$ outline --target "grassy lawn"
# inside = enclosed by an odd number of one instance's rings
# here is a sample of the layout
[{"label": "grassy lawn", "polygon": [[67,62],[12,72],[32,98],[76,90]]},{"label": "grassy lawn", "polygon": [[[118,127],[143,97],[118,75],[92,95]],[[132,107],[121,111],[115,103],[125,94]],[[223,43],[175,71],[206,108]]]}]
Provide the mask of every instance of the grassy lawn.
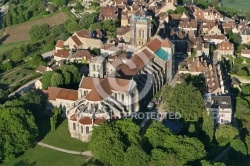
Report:
[{"label": "grassy lawn", "polygon": [[73,155],[57,151],[43,147],[42,147],[38,145],[31,149],[30,149],[25,153],[21,156],[16,159],[15,160],[5,164],[2,165],[4,166],[70,166],[81,166],[84,162],[86,159],[86,157],[78,155]]},{"label": "grassy lawn", "polygon": [[0,53],[3,53],[12,49],[16,47],[20,47],[21,46],[29,43],[29,41],[24,41],[20,42],[17,42],[4,44],[0,44]]},{"label": "grassy lawn", "polygon": [[250,10],[249,1],[247,0],[235,0],[235,2],[230,2],[230,0],[222,0],[222,2],[223,6],[231,8],[240,10],[244,11],[248,11]]},{"label": "grassy lawn", "polygon": [[45,137],[42,141],[44,143],[50,144],[50,145],[70,150],[78,151],[89,150],[89,143],[86,143],[76,139],[70,137],[70,134],[68,130],[68,121],[66,120],[64,120],[55,131],[50,131]]}]

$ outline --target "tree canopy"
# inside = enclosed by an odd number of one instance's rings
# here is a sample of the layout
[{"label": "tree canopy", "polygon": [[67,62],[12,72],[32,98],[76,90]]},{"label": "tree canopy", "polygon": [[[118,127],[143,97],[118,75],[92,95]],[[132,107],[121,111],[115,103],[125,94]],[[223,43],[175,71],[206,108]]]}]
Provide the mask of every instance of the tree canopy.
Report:
[{"label": "tree canopy", "polygon": [[192,84],[188,84],[184,82],[180,84],[176,84],[174,88],[168,86],[164,89],[163,96],[164,101],[165,99],[164,107],[167,112],[179,112],[184,119],[187,120],[197,120],[199,119],[197,118],[202,116],[202,112],[204,109],[204,103],[203,98],[201,94],[198,90],[196,90]]},{"label": "tree canopy", "polygon": [[0,151],[0,162],[7,161],[9,161],[15,158],[16,156],[25,151],[33,144],[35,140],[38,135],[38,130],[35,123],[34,118],[31,112],[20,107],[10,107],[6,108],[1,106],[0,109],[0,115],[1,119],[0,124],[0,142],[1,146]]},{"label": "tree canopy", "polygon": [[215,137],[217,142],[220,143],[227,143],[234,139],[239,133],[237,129],[231,125],[222,124],[216,129],[215,133]]}]

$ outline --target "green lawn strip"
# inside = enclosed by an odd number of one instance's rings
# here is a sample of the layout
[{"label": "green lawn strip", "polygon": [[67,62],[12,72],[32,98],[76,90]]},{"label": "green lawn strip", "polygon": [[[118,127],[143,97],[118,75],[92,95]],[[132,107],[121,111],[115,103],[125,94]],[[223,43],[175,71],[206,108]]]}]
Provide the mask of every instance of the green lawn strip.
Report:
[{"label": "green lawn strip", "polygon": [[19,42],[16,42],[4,44],[0,44],[0,53],[3,53],[12,49],[16,47],[20,47],[21,46],[29,43],[29,41],[23,41]]},{"label": "green lawn strip", "polygon": [[43,166],[81,166],[87,158],[83,156],[77,155],[69,154],[44,147],[42,147],[38,145],[34,146],[36,147],[30,149],[23,154],[23,155],[12,161],[2,165],[5,166],[14,166],[12,165],[19,166],[32,166],[30,165]]},{"label": "green lawn strip", "polygon": [[71,138],[68,129],[68,121],[66,120],[64,120],[55,131],[50,131],[41,142],[46,143],[50,145],[65,149],[69,150],[78,151],[88,151],[89,149],[89,143],[83,142],[74,138]]},{"label": "green lawn strip", "polygon": [[242,0],[238,1],[240,0],[235,0],[235,2],[233,3],[227,0],[223,0],[222,3],[224,7],[228,7],[234,9],[236,9],[244,11],[249,11],[249,1],[245,0]]}]

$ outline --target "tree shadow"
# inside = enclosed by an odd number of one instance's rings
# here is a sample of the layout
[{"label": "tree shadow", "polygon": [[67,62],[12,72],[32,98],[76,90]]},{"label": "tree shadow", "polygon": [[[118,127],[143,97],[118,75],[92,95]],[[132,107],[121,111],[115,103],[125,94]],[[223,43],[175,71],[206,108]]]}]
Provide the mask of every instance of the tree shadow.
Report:
[{"label": "tree shadow", "polygon": [[4,36],[0,38],[0,45],[4,43],[3,42],[11,35],[9,34],[5,35]]},{"label": "tree shadow", "polygon": [[31,162],[26,159],[19,161],[14,164],[13,166],[36,166],[36,161],[32,162]]}]

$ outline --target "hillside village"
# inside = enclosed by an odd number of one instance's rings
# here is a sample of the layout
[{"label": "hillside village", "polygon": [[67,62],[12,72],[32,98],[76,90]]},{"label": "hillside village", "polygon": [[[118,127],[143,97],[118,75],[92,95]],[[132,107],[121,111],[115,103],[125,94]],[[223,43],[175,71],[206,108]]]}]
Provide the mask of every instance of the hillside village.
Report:
[{"label": "hillside village", "polygon": [[[115,158],[111,161],[103,159],[104,152],[118,151],[114,156],[118,157],[119,150],[110,148],[110,151],[105,151],[105,146],[98,134],[108,140],[112,140],[112,134],[118,131],[124,140],[124,146],[129,149],[135,140],[145,154],[150,151],[149,159],[143,158],[145,163],[152,162],[153,150],[164,152],[173,150],[177,155],[178,148],[164,145],[164,138],[171,137],[171,141],[176,140],[176,147],[181,142],[180,149],[187,145],[181,141],[190,138],[190,145],[196,150],[190,152],[198,155],[189,160],[178,161],[179,156],[173,159],[172,165],[196,164],[196,160],[203,161],[197,165],[217,163],[222,157],[218,158],[226,149],[234,146],[231,142],[240,140],[240,134],[248,136],[248,121],[244,120],[240,125],[236,116],[243,118],[244,114],[240,115],[234,111],[238,108],[243,108],[239,103],[245,103],[240,98],[247,97],[245,83],[250,83],[247,79],[249,72],[248,65],[250,61],[250,31],[249,20],[236,16],[230,17],[220,12],[213,6],[204,9],[192,1],[185,1],[181,4],[176,0],[136,0],[132,1],[122,0],[102,0],[98,3],[100,8],[97,18],[98,22],[116,23],[116,30],[112,33],[104,28],[84,28],[73,32],[64,40],[58,39],[52,50],[41,55],[45,62],[34,71],[41,76],[33,81],[36,92],[43,96],[44,104],[43,115],[50,116],[50,125],[52,132],[60,118],[66,119],[70,137],[79,140],[83,143],[90,143],[90,151],[86,151],[87,156],[93,156],[105,164],[110,165],[115,165],[119,163]],[[171,108],[178,108],[178,104],[174,107],[167,102],[180,94],[180,102],[185,94],[183,87],[187,88],[187,96],[195,95],[187,100],[195,100],[201,95],[200,100],[190,102],[189,106],[199,109],[202,102],[202,109],[194,117],[183,115],[181,120],[154,120],[149,118],[133,119],[133,115],[152,113],[161,114],[165,113],[169,114],[176,111]],[[65,85],[46,83],[46,78],[53,82],[52,72],[65,76],[69,75],[69,82]],[[200,81],[196,87],[194,83],[188,84],[188,77],[191,81],[204,80],[204,86]],[[82,1],[86,6],[86,10],[90,9],[92,1]],[[127,139],[128,131],[138,132],[135,136]],[[217,156],[213,156],[213,148],[220,151]],[[145,143],[141,137],[147,138],[148,147],[143,147]],[[134,123],[137,123],[136,130],[132,130]],[[212,141],[216,139],[216,149]],[[153,137],[148,131],[156,133]],[[201,142],[196,144],[193,138]],[[154,144],[154,139],[161,140]],[[100,153],[95,149],[100,146]],[[86,155],[83,150],[79,155]],[[123,128],[124,123],[129,129]],[[250,155],[249,148],[246,156]],[[75,4],[68,4],[74,8]],[[19,96],[26,96],[21,92]],[[229,159],[222,159],[228,163]],[[22,90],[17,90],[16,95]],[[240,95],[236,99],[236,93]],[[159,122],[162,126],[155,124]],[[245,134],[242,128],[246,129]],[[246,118],[250,114],[246,113]],[[228,128],[233,128],[230,132]],[[131,123],[128,119],[135,122]],[[201,132],[197,130],[205,130]]]},{"label": "hillside village", "polygon": [[[184,13],[180,14],[169,14],[164,11],[174,9],[177,2],[170,0],[166,2],[146,2],[140,3],[134,2],[130,5],[125,1],[114,1],[107,3],[106,7],[101,5],[99,19],[121,20],[121,27],[117,27],[117,34],[116,38],[111,38],[103,42],[105,32],[99,29],[93,30],[86,29],[76,32],[65,41],[58,40],[55,46],[54,59],[58,64],[64,61],[80,62],[85,61],[90,66],[80,82],[78,90],[63,89],[54,87],[50,87],[44,92],[48,94],[49,102],[54,106],[63,108],[63,114],[68,120],[71,136],[86,141],[90,134],[93,126],[105,121],[120,118],[127,113],[135,112],[139,111],[142,105],[147,105],[152,97],[161,89],[164,84],[172,82],[181,83],[182,74],[203,75],[206,81],[205,104],[206,109],[213,114],[214,123],[227,124],[232,122],[233,115],[230,90],[230,79],[221,62],[225,58],[229,56],[235,56],[235,51],[234,44],[229,42],[226,36],[228,31],[232,31],[241,35],[242,43],[248,43],[250,39],[247,32],[249,30],[247,21],[228,18],[217,12],[212,6],[204,10],[196,6],[190,2],[184,4],[189,14]],[[159,17],[159,26],[154,35],[151,21],[154,16],[154,14]],[[91,55],[87,48],[95,48],[100,49],[100,55]],[[175,61],[176,55],[180,55],[187,60],[178,64]],[[52,69],[40,66],[37,70],[39,72],[44,72]],[[153,86],[148,86],[147,81],[151,75],[151,82]],[[40,79],[37,83],[37,88],[42,88]],[[211,47],[217,48],[211,53]],[[136,65],[136,70],[130,67]],[[249,50],[243,49],[243,53]],[[178,66],[176,71],[175,69],[174,65]]]}]

